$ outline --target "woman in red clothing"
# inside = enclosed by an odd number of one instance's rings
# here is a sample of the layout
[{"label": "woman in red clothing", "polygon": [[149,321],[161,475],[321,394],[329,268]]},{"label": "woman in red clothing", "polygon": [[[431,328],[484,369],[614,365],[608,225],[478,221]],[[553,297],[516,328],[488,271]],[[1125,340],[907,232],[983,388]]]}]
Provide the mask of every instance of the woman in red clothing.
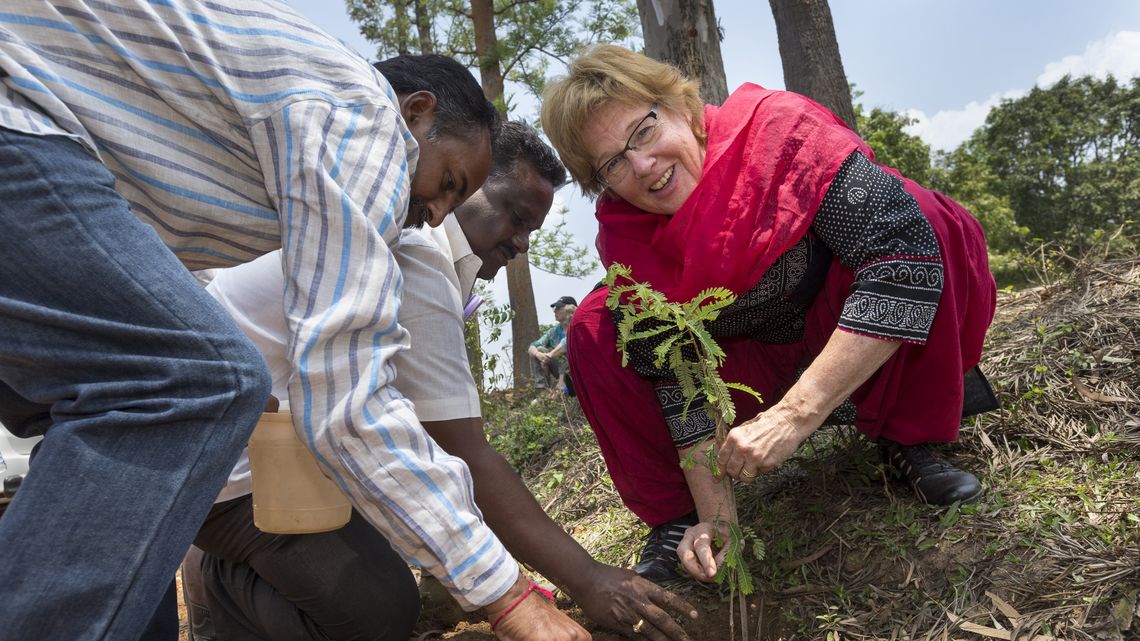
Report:
[{"label": "woman in red clothing", "polygon": [[[729,354],[721,375],[760,391],[765,405],[737,396],[739,422],[716,457],[722,471],[745,482],[780,465],[830,416],[845,419],[882,447],[887,459],[926,502],[943,505],[975,499],[983,489],[975,476],[948,463],[929,444],[954,441],[971,396],[993,397],[976,367],[996,300],[983,234],[978,222],[956,203],[874,163],[872,150],[832,113],[800,95],[744,84],[721,107],[701,106],[695,85],[672,67],[612,45],[599,45],[572,62],[567,76],[548,87],[543,103],[542,126],[583,191],[597,195],[598,249],[604,264],[630,264],[635,277],[680,302],[711,286],[729,287],[738,297],[708,328]],[[654,527],[637,571],[658,581],[673,578],[677,560],[698,580],[715,575],[714,524],[723,521],[724,492],[705,466],[682,470],[678,456],[704,444],[715,426],[705,412],[692,410],[682,419],[680,386],[669,371],[653,366],[652,344],[632,344],[631,369],[621,369],[613,317],[604,307],[604,289],[583,299],[569,332],[570,371],[619,493],[636,514]]]}]

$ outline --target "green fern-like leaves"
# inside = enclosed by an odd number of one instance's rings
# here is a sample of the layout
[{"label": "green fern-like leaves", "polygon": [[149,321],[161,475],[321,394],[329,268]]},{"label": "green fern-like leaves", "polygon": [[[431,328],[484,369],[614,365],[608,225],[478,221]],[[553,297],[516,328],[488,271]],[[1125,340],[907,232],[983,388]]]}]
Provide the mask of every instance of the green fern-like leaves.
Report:
[{"label": "green fern-like leaves", "polygon": [[[633,280],[629,266],[614,263],[610,268],[604,281],[609,288],[606,304],[609,309],[624,312],[617,327],[619,349],[623,366],[628,365],[628,346],[633,342],[670,333],[653,351],[657,368],[667,364],[676,376],[686,401],[683,418],[694,400],[703,396],[710,411],[730,426],[735,420],[735,409],[729,394],[729,388],[743,391],[759,399],[759,394],[746,385],[724,382],[717,370],[724,361],[725,353],[706,328],[707,323],[716,319],[721,311],[735,300],[735,295],[727,288],[717,287],[705,289],[689,301],[682,303],[672,302],[647,284]],[[686,359],[685,354],[686,347],[697,355],[696,360]]]},{"label": "green fern-like leaves", "polygon": [[[691,448],[681,461],[682,468],[691,469],[697,464],[695,453],[704,452],[705,464],[716,478],[721,476],[715,453],[723,444],[728,425],[735,423],[736,413],[729,391],[735,389],[751,395],[760,401],[760,395],[745,384],[724,382],[718,371],[725,358],[724,352],[706,328],[706,323],[715,320],[721,311],[735,300],[734,293],[724,288],[708,288],[685,303],[672,302],[647,284],[634,281],[630,267],[616,263],[610,267],[604,282],[609,288],[606,306],[622,313],[618,326],[618,348],[622,355],[622,365],[627,366],[631,342],[658,337],[664,337],[653,349],[654,365],[659,368],[667,364],[679,383],[685,402],[681,418],[685,420],[691,404],[702,397],[709,414],[717,424],[714,447],[699,446]],[[753,540],[752,552],[758,559],[764,556],[763,544],[750,529],[742,529],[736,521],[736,503],[730,479],[723,476],[732,521],[728,522],[729,540],[716,545],[727,545],[725,558],[716,576],[717,583],[726,583],[739,595],[742,635],[747,636],[747,612],[744,597],[755,590],[744,552],[748,541]]]}]

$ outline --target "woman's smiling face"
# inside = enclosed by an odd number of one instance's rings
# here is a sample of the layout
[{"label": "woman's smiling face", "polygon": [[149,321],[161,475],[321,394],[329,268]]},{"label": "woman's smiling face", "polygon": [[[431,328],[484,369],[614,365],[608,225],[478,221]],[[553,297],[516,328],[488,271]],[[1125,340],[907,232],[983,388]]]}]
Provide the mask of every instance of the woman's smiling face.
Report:
[{"label": "woman's smiling face", "polygon": [[[606,184],[610,193],[647,212],[670,215],[676,212],[692,192],[700,179],[705,151],[693,134],[688,117],[660,106],[655,109],[651,104],[628,104],[611,100],[601,105],[589,120],[583,132],[592,165],[597,170],[623,152],[628,167],[620,178]],[[636,140],[649,134],[650,143],[639,146]],[[652,110],[657,114],[656,119],[646,117]],[[656,131],[645,129],[656,126]]]}]

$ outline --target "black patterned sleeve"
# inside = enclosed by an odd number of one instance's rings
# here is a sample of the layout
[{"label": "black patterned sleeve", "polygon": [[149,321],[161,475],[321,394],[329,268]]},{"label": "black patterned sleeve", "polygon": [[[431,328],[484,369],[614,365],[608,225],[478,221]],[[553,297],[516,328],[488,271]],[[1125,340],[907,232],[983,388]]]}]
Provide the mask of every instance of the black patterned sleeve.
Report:
[{"label": "black patterned sleeve", "polygon": [[[704,408],[703,399],[693,400],[686,413],[682,387],[666,364],[660,368],[654,364],[654,348],[666,340],[671,334],[667,332],[656,336],[631,342],[628,348],[629,365],[641,376],[652,382],[675,446],[680,449],[693,445],[715,432],[715,424]],[[646,320],[637,325],[637,330],[642,331],[658,325],[659,321]],[[620,324],[623,314],[615,309],[612,313],[616,325]],[[695,360],[696,354],[686,349],[683,353],[686,358]]]},{"label": "black patterned sleeve", "polygon": [[884,171],[859,152],[854,152],[846,159],[834,178],[812,223],[814,232],[855,275],[855,281],[841,313],[838,327],[852,332],[884,339],[921,344],[925,343],[938,306],[943,284],[943,267],[938,243],[930,224],[900,180]]}]

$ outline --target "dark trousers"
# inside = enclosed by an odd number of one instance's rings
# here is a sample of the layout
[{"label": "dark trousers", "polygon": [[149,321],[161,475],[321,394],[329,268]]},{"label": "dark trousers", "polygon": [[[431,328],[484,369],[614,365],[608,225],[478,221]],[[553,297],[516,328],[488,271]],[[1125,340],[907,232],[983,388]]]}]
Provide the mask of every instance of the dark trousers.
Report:
[{"label": "dark trousers", "polygon": [[183,571],[196,641],[275,641],[408,640],[420,612],[417,585],[406,563],[395,553],[386,538],[354,511],[347,526],[332,532],[298,535],[280,535],[261,532],[253,524],[251,495],[215,505],[194,543],[203,553],[190,553]]},{"label": "dark trousers", "polygon": [[559,381],[561,370],[560,361],[556,359],[548,360],[545,365],[532,356],[530,359],[532,379],[536,387],[541,388],[545,388],[553,386]]}]

